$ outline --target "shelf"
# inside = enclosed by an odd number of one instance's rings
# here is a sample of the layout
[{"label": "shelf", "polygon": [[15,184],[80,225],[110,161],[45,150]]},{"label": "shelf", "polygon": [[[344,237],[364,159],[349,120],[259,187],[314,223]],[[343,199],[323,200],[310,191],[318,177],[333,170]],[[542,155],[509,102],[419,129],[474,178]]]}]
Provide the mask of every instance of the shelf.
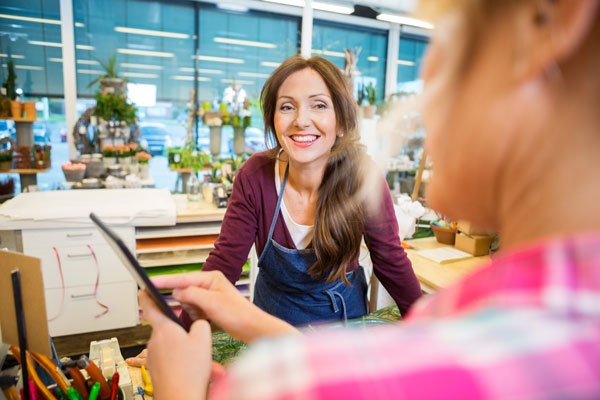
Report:
[{"label": "shelf", "polygon": [[189,250],[184,252],[184,254],[177,254],[174,252],[162,252],[139,254],[138,259],[141,266],[147,268],[176,265],[191,263],[204,263],[208,256],[210,249],[205,249],[201,250]]},{"label": "shelf", "polygon": [[36,120],[36,118],[30,119],[32,118],[21,117],[17,118],[11,117],[0,117],[0,120],[11,120],[17,122],[35,122]]},{"label": "shelf", "polygon": [[[174,172],[183,173],[191,173],[193,169],[189,168],[170,168],[170,171]],[[198,169],[198,171],[212,171],[212,168],[200,168],[202,169]]]},{"label": "shelf", "polygon": [[179,237],[205,235],[218,235],[220,232],[221,222],[209,222],[194,226],[193,223],[182,225],[163,227],[148,227],[138,228],[136,231],[136,239],[151,239],[156,238]]},{"label": "shelf", "polygon": [[49,169],[9,169],[11,170],[6,170],[0,171],[0,173],[12,173],[28,175],[46,172]]},{"label": "shelf", "polygon": [[137,249],[136,252],[139,255],[144,254],[169,252],[173,251],[196,250],[211,249],[215,246],[209,243],[208,245],[187,245],[175,246],[160,248],[155,248]]}]

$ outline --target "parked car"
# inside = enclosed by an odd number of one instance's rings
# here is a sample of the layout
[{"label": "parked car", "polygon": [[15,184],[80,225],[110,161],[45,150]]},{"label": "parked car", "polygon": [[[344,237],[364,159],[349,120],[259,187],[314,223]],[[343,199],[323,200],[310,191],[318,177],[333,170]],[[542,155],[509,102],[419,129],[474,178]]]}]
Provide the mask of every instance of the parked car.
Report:
[{"label": "parked car", "polygon": [[33,128],[34,142],[37,143],[46,143],[50,142],[50,132],[47,128],[45,124],[42,122],[34,122],[33,125],[32,130]]},{"label": "parked car", "polygon": [[165,125],[161,123],[144,122],[140,123],[140,127],[142,146],[146,148],[151,155],[159,155],[163,154],[167,147],[172,146],[172,141],[168,131],[167,130]]}]

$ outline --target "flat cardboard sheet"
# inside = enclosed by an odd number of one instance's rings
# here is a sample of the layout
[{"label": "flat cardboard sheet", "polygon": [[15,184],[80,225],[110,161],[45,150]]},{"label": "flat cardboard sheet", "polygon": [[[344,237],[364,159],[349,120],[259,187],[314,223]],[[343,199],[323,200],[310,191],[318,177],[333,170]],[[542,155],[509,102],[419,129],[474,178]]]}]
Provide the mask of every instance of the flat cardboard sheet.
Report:
[{"label": "flat cardboard sheet", "polygon": [[473,257],[471,254],[464,252],[453,247],[439,247],[439,248],[417,251],[416,254],[438,263],[444,264],[460,260],[468,259]]},{"label": "flat cardboard sheet", "polygon": [[41,263],[39,259],[8,251],[0,251],[0,329],[2,343],[19,346],[17,326],[12,284],[11,272],[16,269],[20,269],[22,299],[24,309],[28,350],[45,355],[51,358],[52,356],[50,348],[43,281],[41,270]]}]

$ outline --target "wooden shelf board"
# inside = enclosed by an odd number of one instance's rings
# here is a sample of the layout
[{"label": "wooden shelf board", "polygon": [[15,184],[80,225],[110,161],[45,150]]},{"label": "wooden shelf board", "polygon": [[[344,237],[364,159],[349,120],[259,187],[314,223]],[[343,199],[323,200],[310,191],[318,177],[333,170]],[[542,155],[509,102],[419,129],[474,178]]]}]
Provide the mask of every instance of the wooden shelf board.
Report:
[{"label": "wooden shelf board", "polygon": [[46,172],[49,169],[12,169],[8,170],[0,171],[0,173],[7,173],[26,174],[34,174]]},{"label": "wooden shelf board", "polygon": [[200,263],[204,263],[207,257],[181,257],[177,258],[173,258],[163,259],[149,260],[143,261],[145,260],[139,260],[139,263],[142,267],[147,268],[157,267],[178,265],[185,264]]},{"label": "wooden shelf board", "polygon": [[3,120],[11,120],[17,122],[35,122],[36,120],[36,118],[30,119],[32,118],[20,117],[15,118],[13,117],[1,117],[0,119]]}]

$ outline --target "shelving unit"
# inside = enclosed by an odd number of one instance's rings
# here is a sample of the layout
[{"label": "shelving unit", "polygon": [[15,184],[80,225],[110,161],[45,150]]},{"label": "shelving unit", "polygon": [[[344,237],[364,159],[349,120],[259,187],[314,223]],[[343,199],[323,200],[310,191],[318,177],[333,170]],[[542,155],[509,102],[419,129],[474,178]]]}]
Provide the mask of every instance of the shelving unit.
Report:
[{"label": "shelving unit", "polygon": [[[33,129],[32,125],[36,120],[36,118],[24,118],[2,117],[3,120],[11,120],[15,122],[16,136],[16,146],[28,146],[32,149],[34,144]],[[48,169],[12,169],[7,171],[0,171],[0,173],[16,173],[20,175],[21,192],[30,185],[37,185],[37,173],[45,172]]]}]

